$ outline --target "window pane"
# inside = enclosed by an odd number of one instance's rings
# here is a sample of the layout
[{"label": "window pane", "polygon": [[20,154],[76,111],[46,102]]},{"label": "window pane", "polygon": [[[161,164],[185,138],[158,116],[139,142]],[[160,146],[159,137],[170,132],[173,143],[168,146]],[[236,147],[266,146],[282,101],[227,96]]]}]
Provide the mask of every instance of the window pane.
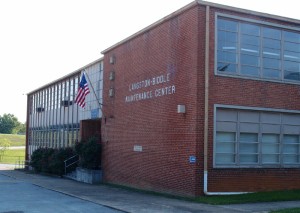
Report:
[{"label": "window pane", "polygon": [[267,48],[263,48],[263,57],[274,58],[275,58],[279,59],[281,54],[280,55],[280,50],[276,49]]},{"label": "window pane", "polygon": [[228,20],[220,19],[218,21],[218,29],[220,29],[224,30],[237,32],[238,26],[237,28],[238,24],[238,23],[234,21],[232,21]]},{"label": "window pane", "polygon": [[241,144],[243,142],[258,142],[258,134],[254,133],[240,133],[240,140]]},{"label": "window pane", "polygon": [[241,43],[244,44],[248,44],[258,46],[260,46],[260,38],[256,36],[245,35],[241,35]]},{"label": "window pane", "polygon": [[277,69],[281,69],[281,61],[276,59],[267,58],[263,58],[263,67],[266,68]]},{"label": "window pane", "polygon": [[300,72],[300,63],[296,62],[288,61],[284,61],[284,69],[287,70],[291,71]]},{"label": "window pane", "polygon": [[231,164],[235,163],[235,155],[233,154],[217,154],[216,157],[216,164],[220,165],[225,164]]},{"label": "window pane", "polygon": [[241,66],[241,74],[253,76],[259,76],[259,70],[261,70],[257,67],[245,66]]},{"label": "window pane", "polygon": [[300,81],[300,73],[298,72],[285,71],[284,74],[284,79],[295,80]]},{"label": "window pane", "polygon": [[296,61],[300,61],[300,53],[288,51],[284,51],[284,58],[285,60]]},{"label": "window pane", "polygon": [[272,69],[263,69],[263,76],[267,78],[272,78],[276,79],[280,78],[281,74],[281,71]]},{"label": "window pane", "polygon": [[287,31],[283,31],[284,40],[294,42],[300,43],[300,35],[297,33]]},{"label": "window pane", "polygon": [[262,137],[262,142],[265,143],[270,143],[274,144],[275,143],[279,143],[279,135],[275,134],[263,134]]},{"label": "window pane", "polygon": [[266,39],[263,39],[263,47],[275,49],[281,49],[281,45],[280,40],[268,39],[264,38]]},{"label": "window pane", "polygon": [[267,154],[272,154],[276,153],[275,154],[279,153],[279,144],[273,144],[266,143],[262,144],[262,153]]},{"label": "window pane", "polygon": [[298,156],[296,155],[284,155],[283,158],[283,163],[287,163],[285,164],[290,163],[294,164],[292,163],[298,163],[299,161],[298,160]]},{"label": "window pane", "polygon": [[240,143],[239,148],[240,153],[258,153],[258,143]]},{"label": "window pane", "polygon": [[244,53],[254,55],[259,56],[260,50],[261,49],[257,46],[245,44],[241,44],[241,52]]},{"label": "window pane", "polygon": [[271,155],[267,154],[269,155],[264,154],[263,156],[262,154],[262,163],[266,164],[269,163],[279,163],[279,155]]},{"label": "window pane", "polygon": [[256,25],[245,23],[241,23],[241,32],[244,34],[252,35],[256,35],[259,36],[260,34],[260,27]]},{"label": "window pane", "polygon": [[225,142],[227,143],[217,143],[217,145],[216,152],[219,153],[235,153],[235,143],[231,143]]},{"label": "window pane", "polygon": [[245,54],[241,54],[241,64],[256,66],[258,67],[260,65],[259,61],[259,57],[257,56],[249,55]]},{"label": "window pane", "polygon": [[265,154],[278,154],[279,152],[279,135],[277,134],[263,134],[262,137],[262,153]]},{"label": "window pane", "polygon": [[287,145],[287,144],[283,146],[283,153],[288,154],[298,154],[299,152],[299,145],[293,144],[292,145],[290,144]]},{"label": "window pane", "polygon": [[216,137],[217,142],[234,142],[235,140],[235,133],[225,132],[217,132]]},{"label": "window pane", "polygon": [[296,52],[300,52],[300,44],[298,43],[285,42],[284,45],[284,50]]},{"label": "window pane", "polygon": [[237,50],[237,43],[231,42],[221,41],[219,42],[218,43],[218,50],[221,50],[231,52],[236,52]]},{"label": "window pane", "polygon": [[281,31],[273,28],[263,27],[262,29],[262,33],[263,37],[265,37],[277,39],[281,39]]},{"label": "window pane", "polygon": [[236,43],[237,41],[237,33],[223,31],[219,31],[218,34],[218,40],[220,41],[224,41]]},{"label": "window pane", "polygon": [[284,135],[283,138],[283,143],[297,143],[295,144],[299,143],[299,136],[297,135]]},{"label": "window pane", "polygon": [[237,54],[235,53],[223,51],[218,51],[218,61],[221,62],[237,63]]},{"label": "window pane", "polygon": [[240,163],[243,164],[250,164],[257,163],[258,161],[258,156],[256,155],[245,155],[241,154],[239,160],[240,158]]},{"label": "window pane", "polygon": [[219,71],[232,73],[236,73],[237,71],[237,66],[236,64],[224,63],[218,63],[218,67],[217,70]]}]

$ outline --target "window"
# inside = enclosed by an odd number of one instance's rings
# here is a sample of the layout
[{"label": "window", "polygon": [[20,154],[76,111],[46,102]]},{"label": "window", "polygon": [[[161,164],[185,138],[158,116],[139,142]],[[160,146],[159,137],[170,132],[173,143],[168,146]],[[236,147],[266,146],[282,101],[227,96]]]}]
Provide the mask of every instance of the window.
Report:
[{"label": "window", "polygon": [[253,78],[277,80],[278,81],[287,81],[300,82],[300,33],[294,32],[287,30],[258,24],[254,24],[222,17],[218,17],[217,26],[217,73],[236,76],[248,76]]},{"label": "window", "polygon": [[227,109],[218,108],[216,112],[216,121],[214,155],[214,163],[216,167],[291,167],[300,166],[300,114],[259,111]]}]

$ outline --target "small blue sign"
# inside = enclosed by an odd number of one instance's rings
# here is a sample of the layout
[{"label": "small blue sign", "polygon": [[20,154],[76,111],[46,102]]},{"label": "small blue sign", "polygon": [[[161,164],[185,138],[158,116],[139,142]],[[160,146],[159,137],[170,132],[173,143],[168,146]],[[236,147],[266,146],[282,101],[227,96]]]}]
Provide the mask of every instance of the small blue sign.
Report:
[{"label": "small blue sign", "polygon": [[92,109],[91,112],[91,119],[95,119],[99,118],[99,108],[95,109]]},{"label": "small blue sign", "polygon": [[189,162],[192,163],[196,163],[196,156],[189,156]]}]

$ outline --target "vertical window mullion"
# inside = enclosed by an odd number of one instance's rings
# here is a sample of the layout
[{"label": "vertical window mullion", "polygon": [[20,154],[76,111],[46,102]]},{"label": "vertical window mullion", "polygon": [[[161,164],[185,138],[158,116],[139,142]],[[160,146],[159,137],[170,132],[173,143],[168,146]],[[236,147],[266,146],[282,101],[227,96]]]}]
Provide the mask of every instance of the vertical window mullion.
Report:
[{"label": "vertical window mullion", "polygon": [[258,165],[261,166],[262,166],[262,117],[261,119],[262,115],[261,117],[262,112],[259,112],[259,125],[258,140]]},{"label": "vertical window mullion", "polygon": [[281,33],[281,37],[280,35],[281,40],[280,41],[281,55],[280,59],[281,63],[281,81],[284,81],[284,40],[282,30],[280,31]]},{"label": "vertical window mullion", "polygon": [[280,167],[283,167],[283,127],[282,114],[280,114],[280,137],[279,141],[280,139],[279,151],[279,155]]},{"label": "vertical window mullion", "polygon": [[237,114],[237,123],[236,138],[236,157],[235,155],[236,165],[239,166],[240,166],[240,160],[239,156],[240,154],[239,150],[240,136],[240,111],[238,111]]},{"label": "vertical window mullion", "polygon": [[238,26],[237,39],[237,75],[241,75],[241,59],[240,61],[241,57],[241,26],[240,22],[238,22]]},{"label": "vertical window mullion", "polygon": [[260,25],[260,32],[261,30],[260,37],[260,52],[259,56],[260,60],[259,77],[260,78],[262,79],[263,77],[263,37],[262,28]]}]

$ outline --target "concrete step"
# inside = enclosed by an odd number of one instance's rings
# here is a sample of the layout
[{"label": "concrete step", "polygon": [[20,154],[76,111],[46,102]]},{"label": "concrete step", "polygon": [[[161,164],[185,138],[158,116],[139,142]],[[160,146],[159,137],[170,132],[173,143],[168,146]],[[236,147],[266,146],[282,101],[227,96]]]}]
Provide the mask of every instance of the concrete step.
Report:
[{"label": "concrete step", "polygon": [[63,177],[74,180],[77,180],[76,170],[74,171],[73,171],[69,173],[68,173],[65,175]]}]

